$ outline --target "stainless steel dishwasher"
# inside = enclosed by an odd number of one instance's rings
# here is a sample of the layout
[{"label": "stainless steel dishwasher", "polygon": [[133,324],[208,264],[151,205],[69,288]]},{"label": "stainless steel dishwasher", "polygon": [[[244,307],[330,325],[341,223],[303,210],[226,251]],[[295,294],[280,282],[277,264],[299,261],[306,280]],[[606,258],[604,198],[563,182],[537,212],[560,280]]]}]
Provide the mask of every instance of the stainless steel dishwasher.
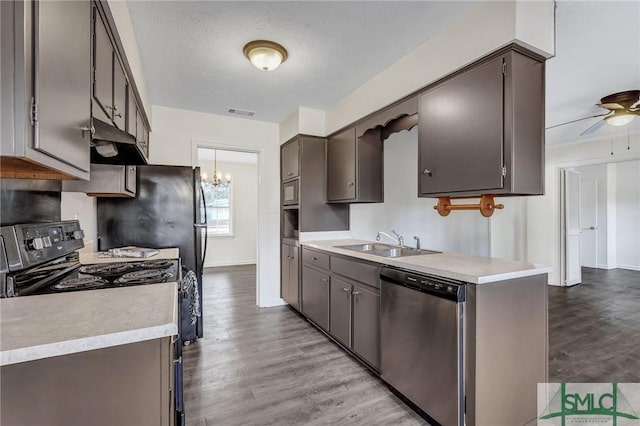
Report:
[{"label": "stainless steel dishwasher", "polygon": [[465,286],[462,282],[418,274],[403,270],[386,267],[381,270],[381,377],[442,426],[458,426],[463,424],[464,398],[463,377],[463,312],[465,296]]}]

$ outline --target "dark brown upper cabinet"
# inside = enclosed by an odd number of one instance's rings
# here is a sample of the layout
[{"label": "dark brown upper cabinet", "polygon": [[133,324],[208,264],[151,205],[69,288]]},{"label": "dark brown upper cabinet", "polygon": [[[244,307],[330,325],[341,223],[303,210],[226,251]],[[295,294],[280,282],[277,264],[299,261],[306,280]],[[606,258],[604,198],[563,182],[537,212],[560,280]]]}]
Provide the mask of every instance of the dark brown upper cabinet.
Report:
[{"label": "dark brown upper cabinet", "polygon": [[94,72],[93,95],[93,116],[98,119],[113,124],[121,130],[126,130],[126,115],[128,92],[128,85],[125,72],[111,41],[106,26],[96,7],[93,11],[94,27],[94,43],[93,58]]},{"label": "dark brown upper cabinet", "polygon": [[2,60],[0,108],[0,178],[50,179],[88,179],[90,170],[91,116],[88,102],[91,95],[91,77],[90,73],[91,57],[91,4],[86,2],[0,2]]},{"label": "dark brown upper cabinet", "polygon": [[127,119],[126,124],[126,131],[132,136],[136,138],[137,134],[138,110],[133,91],[129,84],[127,94],[127,111],[126,115]]},{"label": "dark brown upper cabinet", "polygon": [[281,150],[281,177],[282,181],[290,180],[299,176],[299,167],[300,147],[299,140],[296,139],[284,145]]},{"label": "dark brown upper cabinet", "polygon": [[94,31],[93,44],[93,116],[98,119],[107,122],[112,121],[113,95],[113,67],[114,51],[105,25],[100,15],[95,7],[93,9],[93,31]]},{"label": "dark brown upper cabinet", "polygon": [[[297,235],[292,231],[301,231],[306,232],[344,230],[349,229],[349,208],[345,205],[333,205],[327,204],[326,193],[326,139],[312,136],[298,135],[281,146],[281,166],[282,174],[281,197],[283,208],[288,210],[282,221],[284,236],[288,237]],[[288,232],[289,225],[298,227]]]},{"label": "dark brown upper cabinet", "polygon": [[382,131],[380,127],[367,130],[360,136],[356,137],[356,128],[352,127],[333,135],[328,139],[327,150],[327,200],[331,203],[360,203],[383,202],[383,154]]},{"label": "dark brown upper cabinet", "polygon": [[510,46],[430,86],[419,98],[419,196],[428,197],[451,196],[477,196],[483,194],[508,195],[534,195],[543,193],[544,159],[544,60],[518,46]]}]

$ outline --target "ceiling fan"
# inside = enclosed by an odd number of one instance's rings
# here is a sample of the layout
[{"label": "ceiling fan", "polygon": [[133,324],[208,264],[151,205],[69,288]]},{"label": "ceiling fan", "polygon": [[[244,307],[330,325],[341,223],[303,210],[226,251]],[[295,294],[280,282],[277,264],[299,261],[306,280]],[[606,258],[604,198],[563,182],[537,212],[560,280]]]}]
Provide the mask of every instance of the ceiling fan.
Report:
[{"label": "ceiling fan", "polygon": [[595,115],[574,120],[546,128],[549,129],[584,120],[599,117],[604,117],[579,135],[582,136],[594,133],[606,123],[615,126],[624,126],[634,120],[636,116],[640,116],[640,90],[630,90],[609,95],[602,98],[599,104],[595,104],[599,107],[608,110],[607,113]]}]

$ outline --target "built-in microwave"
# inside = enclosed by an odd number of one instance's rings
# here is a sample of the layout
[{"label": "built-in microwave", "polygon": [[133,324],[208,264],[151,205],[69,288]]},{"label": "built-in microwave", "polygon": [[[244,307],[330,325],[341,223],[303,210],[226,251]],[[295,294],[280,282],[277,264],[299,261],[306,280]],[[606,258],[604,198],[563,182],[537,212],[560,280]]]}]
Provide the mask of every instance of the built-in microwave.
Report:
[{"label": "built-in microwave", "polygon": [[283,205],[297,205],[299,202],[299,180],[297,179],[292,181],[282,184],[282,201]]}]

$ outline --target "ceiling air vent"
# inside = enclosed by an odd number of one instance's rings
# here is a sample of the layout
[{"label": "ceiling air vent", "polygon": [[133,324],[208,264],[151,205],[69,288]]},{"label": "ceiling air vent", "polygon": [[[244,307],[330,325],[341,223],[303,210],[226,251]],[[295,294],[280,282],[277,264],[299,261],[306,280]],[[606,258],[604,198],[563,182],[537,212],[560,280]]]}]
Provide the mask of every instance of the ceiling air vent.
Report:
[{"label": "ceiling air vent", "polygon": [[249,117],[253,117],[256,113],[255,111],[246,110],[235,108],[229,108],[228,107],[227,112],[231,114]]}]

